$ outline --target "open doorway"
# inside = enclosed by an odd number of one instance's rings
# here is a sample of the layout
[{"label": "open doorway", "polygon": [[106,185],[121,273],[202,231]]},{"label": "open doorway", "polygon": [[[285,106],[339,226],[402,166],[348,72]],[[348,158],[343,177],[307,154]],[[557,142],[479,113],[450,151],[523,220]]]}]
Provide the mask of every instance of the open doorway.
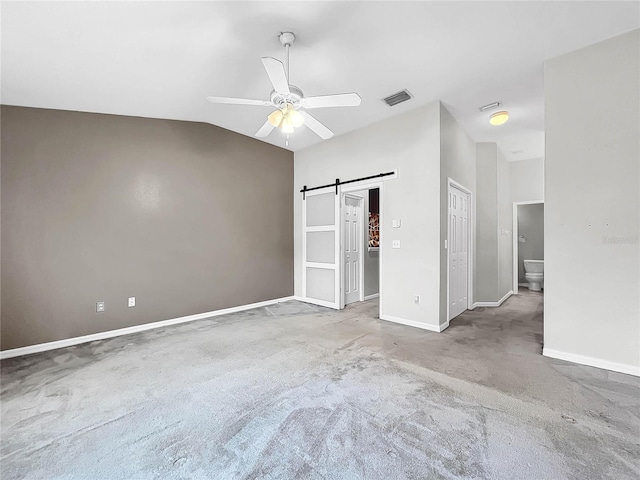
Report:
[{"label": "open doorway", "polygon": [[341,244],[342,302],[343,306],[379,297],[380,269],[380,188],[376,186],[366,188],[361,187],[357,190],[343,191],[341,203],[341,229],[342,233]]},{"label": "open doorway", "polygon": [[513,289],[514,293],[523,291],[542,292],[544,285],[544,202],[538,201],[531,202],[514,202],[513,207]]}]

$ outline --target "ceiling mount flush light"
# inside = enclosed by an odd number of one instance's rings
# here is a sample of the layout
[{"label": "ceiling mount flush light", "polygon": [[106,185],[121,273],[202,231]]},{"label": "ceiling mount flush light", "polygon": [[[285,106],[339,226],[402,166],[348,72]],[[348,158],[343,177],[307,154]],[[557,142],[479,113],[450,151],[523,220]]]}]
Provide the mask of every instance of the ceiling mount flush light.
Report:
[{"label": "ceiling mount flush light", "polygon": [[490,116],[489,123],[492,125],[497,126],[506,123],[509,118],[509,115],[507,111],[502,111],[494,113]]}]

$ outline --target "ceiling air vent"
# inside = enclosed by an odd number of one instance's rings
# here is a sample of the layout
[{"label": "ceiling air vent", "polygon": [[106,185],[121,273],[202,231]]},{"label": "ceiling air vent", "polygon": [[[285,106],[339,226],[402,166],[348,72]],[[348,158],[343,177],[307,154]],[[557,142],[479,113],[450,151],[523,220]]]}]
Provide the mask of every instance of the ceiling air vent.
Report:
[{"label": "ceiling air vent", "polygon": [[383,99],[384,102],[389,106],[394,106],[398,104],[406,101],[412,98],[412,96],[407,90],[403,90],[398,92]]},{"label": "ceiling air vent", "polygon": [[479,110],[482,112],[503,106],[501,101],[497,101],[486,105],[479,107]]}]

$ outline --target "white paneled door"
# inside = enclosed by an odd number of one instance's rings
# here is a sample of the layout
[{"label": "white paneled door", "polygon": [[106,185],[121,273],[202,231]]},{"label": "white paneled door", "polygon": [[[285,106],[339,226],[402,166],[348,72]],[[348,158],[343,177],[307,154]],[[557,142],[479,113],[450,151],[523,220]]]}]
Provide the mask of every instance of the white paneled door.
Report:
[{"label": "white paneled door", "polygon": [[344,303],[348,304],[362,300],[362,251],[364,243],[363,236],[363,198],[353,195],[345,194],[342,209],[343,257],[343,273]]},{"label": "white paneled door", "polygon": [[340,294],[340,280],[339,276],[340,248],[338,225],[339,217],[339,197],[334,189],[325,189],[307,193],[303,205],[303,295],[306,302],[337,309],[341,309]]},{"label": "white paneled door", "polygon": [[466,310],[468,305],[468,270],[469,248],[469,208],[470,204],[469,194],[450,184],[448,192],[449,222],[448,248],[449,266],[449,321]]}]

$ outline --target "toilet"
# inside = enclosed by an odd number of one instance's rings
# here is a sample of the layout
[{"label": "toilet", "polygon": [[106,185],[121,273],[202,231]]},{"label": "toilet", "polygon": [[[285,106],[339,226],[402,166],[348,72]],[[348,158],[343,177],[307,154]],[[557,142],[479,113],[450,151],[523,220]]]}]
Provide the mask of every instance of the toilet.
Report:
[{"label": "toilet", "polygon": [[541,291],[543,286],[544,276],[544,260],[524,260],[525,277],[528,283],[529,290],[536,291]]}]

